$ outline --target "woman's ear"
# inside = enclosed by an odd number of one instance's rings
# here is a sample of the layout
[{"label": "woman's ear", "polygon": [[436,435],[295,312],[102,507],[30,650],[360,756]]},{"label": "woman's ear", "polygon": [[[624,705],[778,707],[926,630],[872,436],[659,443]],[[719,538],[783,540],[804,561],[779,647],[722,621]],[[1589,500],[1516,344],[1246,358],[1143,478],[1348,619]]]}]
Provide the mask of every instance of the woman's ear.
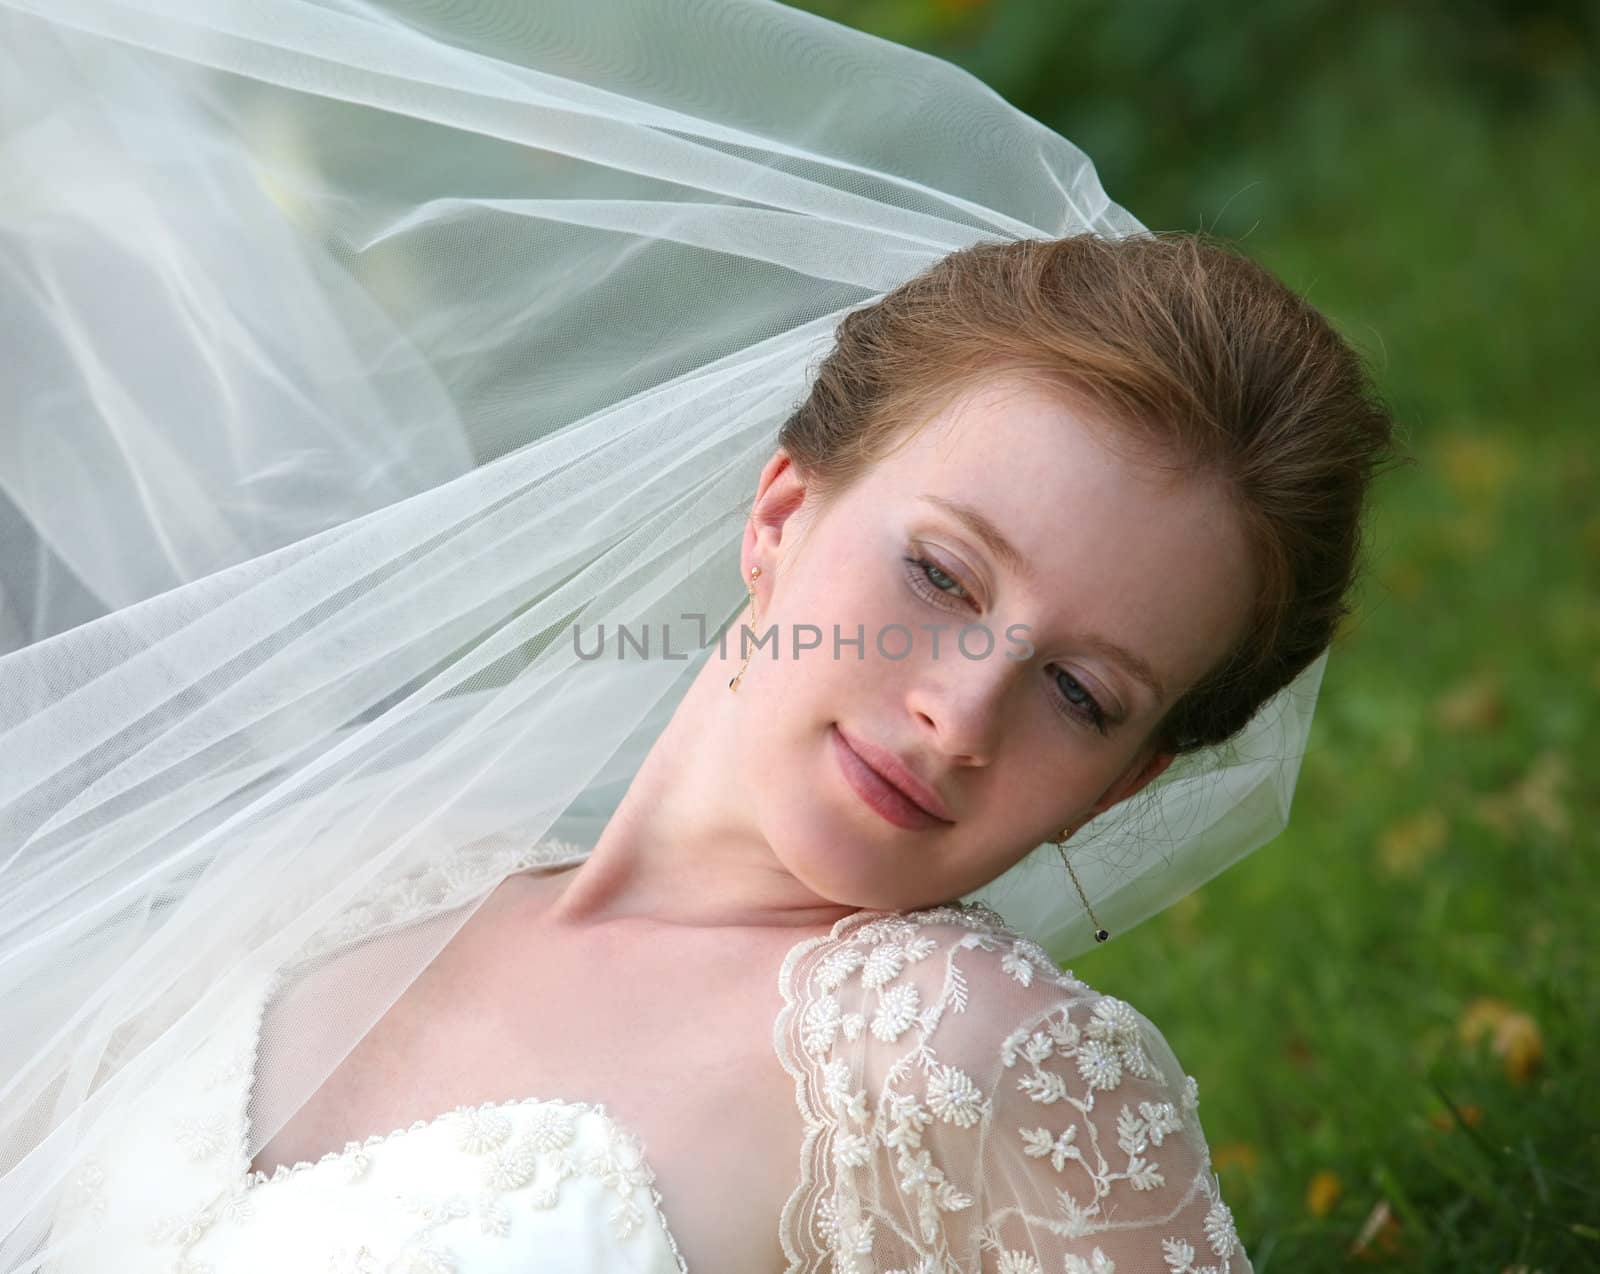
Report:
[{"label": "woman's ear", "polygon": [[1176,757],[1175,753],[1155,751],[1142,757],[1137,757],[1124,772],[1091,808],[1085,822],[1124,800],[1134,795],[1166,770]]},{"label": "woman's ear", "polygon": [[806,517],[794,517],[805,504],[808,488],[797,467],[784,449],[779,448],[763,467],[745,531],[741,554],[744,576],[748,579],[750,566],[761,565],[764,575],[773,576],[783,555],[795,551]]}]

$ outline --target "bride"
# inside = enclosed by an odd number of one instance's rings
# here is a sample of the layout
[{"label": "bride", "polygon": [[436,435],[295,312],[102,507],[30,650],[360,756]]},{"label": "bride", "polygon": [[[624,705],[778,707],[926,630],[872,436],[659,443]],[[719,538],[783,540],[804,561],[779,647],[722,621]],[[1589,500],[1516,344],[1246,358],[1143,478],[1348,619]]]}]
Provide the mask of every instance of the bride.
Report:
[{"label": "bride", "polygon": [[[0,670],[5,913],[0,990],[11,1031],[0,1103],[6,1268],[255,1271],[715,1270],[1183,1274],[1250,1268],[1209,1166],[1195,1082],[1134,1007],[1091,990],[1055,962],[1181,896],[1281,823],[1323,661],[1356,569],[1361,506],[1389,431],[1356,357],[1318,314],[1261,269],[1200,238],[1147,235],[1099,194],[1082,156],[941,65],[764,3],[463,8],[82,3],[51,18],[9,0],[2,28],[18,74],[3,144],[40,177],[0,220],[28,323],[24,402],[102,468],[55,466],[56,434],[20,429],[5,577],[74,580],[77,626],[42,585]],[[870,84],[880,113],[834,128],[807,88]],[[93,472],[101,500],[60,518],[80,472]],[[713,635],[734,579],[749,616]],[[154,484],[185,506],[119,499]]]}]

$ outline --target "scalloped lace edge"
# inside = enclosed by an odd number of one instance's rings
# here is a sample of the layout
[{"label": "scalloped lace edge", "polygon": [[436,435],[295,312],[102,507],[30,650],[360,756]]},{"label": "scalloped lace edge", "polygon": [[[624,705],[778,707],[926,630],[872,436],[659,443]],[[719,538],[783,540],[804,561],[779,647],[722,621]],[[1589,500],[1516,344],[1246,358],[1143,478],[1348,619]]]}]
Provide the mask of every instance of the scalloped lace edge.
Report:
[{"label": "scalloped lace edge", "polygon": [[[462,1105],[387,1133],[373,1134],[360,1141],[347,1142],[343,1148],[326,1152],[315,1161],[298,1161],[294,1165],[278,1164],[271,1174],[258,1170],[247,1174],[241,1186],[246,1191],[252,1191],[329,1165],[345,1162],[357,1154],[414,1133],[436,1127],[463,1114],[510,1110],[522,1107],[548,1106],[595,1116],[603,1122],[609,1135],[636,1139],[642,1147],[643,1141],[636,1132],[610,1115],[604,1103],[565,1100],[561,1098],[519,1097],[504,1100]],[[688,1274],[687,1266],[662,1207],[662,1196],[652,1180],[646,1187],[657,1223],[669,1246],[680,1274]],[[642,1154],[643,1161],[649,1168],[649,1154]]]}]

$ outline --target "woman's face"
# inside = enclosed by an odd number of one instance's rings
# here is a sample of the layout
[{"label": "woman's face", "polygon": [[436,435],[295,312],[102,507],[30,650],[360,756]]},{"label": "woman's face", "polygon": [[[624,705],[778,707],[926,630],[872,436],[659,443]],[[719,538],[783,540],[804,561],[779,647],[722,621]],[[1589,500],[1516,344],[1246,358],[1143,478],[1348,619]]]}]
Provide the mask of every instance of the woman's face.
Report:
[{"label": "woman's face", "polygon": [[[1037,845],[1138,791],[1170,761],[1144,745],[1168,705],[1221,660],[1243,632],[1256,588],[1252,563],[1233,509],[1218,486],[1121,456],[1104,446],[1078,409],[1021,374],[1005,374],[967,391],[853,486],[824,506],[780,450],[764,470],[744,544],[744,571],[758,564],[756,635],[776,626],[777,646],[754,650],[738,696],[740,776],[762,834],[786,869],[823,899],[860,908],[909,909],[955,899],[993,880]],[[943,818],[915,810],[872,775],[896,761],[918,779]],[[729,632],[729,649],[739,658],[737,626]]]}]

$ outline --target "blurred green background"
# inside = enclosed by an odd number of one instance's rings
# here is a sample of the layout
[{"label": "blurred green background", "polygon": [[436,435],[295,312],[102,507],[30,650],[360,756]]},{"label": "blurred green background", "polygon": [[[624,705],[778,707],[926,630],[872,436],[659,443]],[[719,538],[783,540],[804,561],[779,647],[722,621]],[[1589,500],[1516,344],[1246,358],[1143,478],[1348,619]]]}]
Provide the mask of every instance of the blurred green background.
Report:
[{"label": "blurred green background", "polygon": [[1600,5],[1476,0],[1372,4],[1285,0],[1228,9],[1170,0],[1115,5],[1064,0],[808,0],[801,7],[948,58],[1089,151],[1111,196],[1156,230],[1206,230],[1228,239],[1310,297],[1369,356],[1413,462],[1381,480],[1356,616],[1333,651],[1288,832],[1167,913],[1074,963],[1076,973],[1150,1015],[1197,1079],[1215,1164],[1258,1274],[1370,1268],[1512,1274],[1600,1269],[1600,967],[1594,935],[1600,788],[1600,468],[1593,439],[1600,402],[1600,249]]}]

